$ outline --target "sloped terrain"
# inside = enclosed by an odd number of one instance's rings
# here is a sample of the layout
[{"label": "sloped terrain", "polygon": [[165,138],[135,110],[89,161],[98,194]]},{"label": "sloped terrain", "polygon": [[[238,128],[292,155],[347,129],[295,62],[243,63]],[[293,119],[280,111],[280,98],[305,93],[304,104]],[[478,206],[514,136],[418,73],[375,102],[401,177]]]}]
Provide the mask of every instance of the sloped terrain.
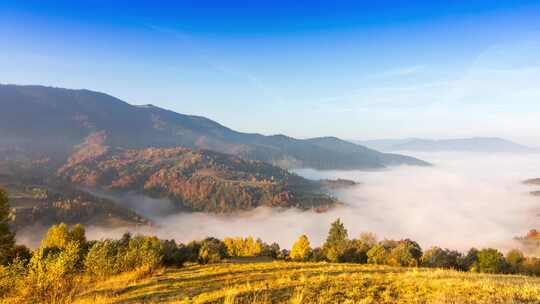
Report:
[{"label": "sloped terrain", "polygon": [[225,154],[204,150],[193,150],[185,148],[160,149],[156,148],[138,149],[116,149],[92,144],[82,148],[57,172],[61,178],[71,183],[90,188],[104,190],[114,193],[125,193],[134,192],[157,198],[170,199],[179,210],[213,212],[228,212],[253,209],[260,206],[310,208],[328,208],[338,203],[335,199],[321,192],[321,185],[317,182],[310,181],[277,167],[258,161],[251,161]]},{"label": "sloped terrain", "polygon": [[200,266],[190,266],[179,269],[167,269],[147,279],[133,280],[133,275],[122,275],[103,282],[87,285],[75,303],[438,303],[540,303],[540,279],[531,277],[466,273],[456,271],[415,268],[396,268],[384,266],[348,264],[266,262],[241,264],[237,263]]}]

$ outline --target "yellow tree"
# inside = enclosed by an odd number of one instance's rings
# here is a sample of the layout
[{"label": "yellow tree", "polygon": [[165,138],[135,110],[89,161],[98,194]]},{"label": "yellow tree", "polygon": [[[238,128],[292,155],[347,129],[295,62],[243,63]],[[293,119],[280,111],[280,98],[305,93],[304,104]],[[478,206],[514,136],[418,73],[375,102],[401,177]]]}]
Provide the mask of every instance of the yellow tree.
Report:
[{"label": "yellow tree", "polygon": [[298,261],[305,261],[309,259],[311,255],[312,251],[308,237],[306,235],[302,235],[294,244],[291,251],[290,255],[291,259]]}]

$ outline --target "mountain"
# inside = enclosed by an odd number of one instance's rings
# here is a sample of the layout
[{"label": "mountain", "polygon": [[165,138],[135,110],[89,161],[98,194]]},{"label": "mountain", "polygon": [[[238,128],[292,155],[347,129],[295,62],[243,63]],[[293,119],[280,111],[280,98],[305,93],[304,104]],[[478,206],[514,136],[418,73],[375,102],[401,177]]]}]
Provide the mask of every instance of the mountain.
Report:
[{"label": "mountain", "polygon": [[528,153],[537,151],[537,150],[500,138],[475,137],[476,138],[434,140],[411,138],[412,139],[381,140],[359,141],[357,143],[376,149],[383,151],[406,151],[429,152],[479,152],[496,153],[500,152],[511,153]]},{"label": "mountain", "polygon": [[310,181],[280,168],[263,162],[246,160],[231,155],[205,150],[193,150],[186,148],[165,148],[125,149],[105,147],[97,152],[91,145],[82,148],[58,171],[58,175],[64,180],[87,188],[103,190],[117,194],[135,193],[158,199],[168,199],[173,203],[176,210],[224,213],[241,210],[249,210],[260,206],[277,207],[294,207],[302,209],[326,209],[338,203],[335,199],[322,192],[322,185],[318,182]]},{"label": "mountain", "polygon": [[308,167],[318,169],[372,169],[401,164],[418,165],[429,165],[425,162],[408,156],[381,153],[371,149],[332,137],[305,139],[297,139],[281,135],[268,136],[237,132],[207,118],[177,113],[150,105],[144,106],[134,106],[116,98],[102,93],[85,90],[75,90],[38,86],[0,85],[0,156],[16,151],[17,157],[25,156],[31,158],[51,157],[51,161],[61,164],[69,157],[75,147],[96,134],[104,137],[107,146],[128,149],[184,147],[194,149],[203,149],[235,155],[246,159],[266,162],[286,168]]}]

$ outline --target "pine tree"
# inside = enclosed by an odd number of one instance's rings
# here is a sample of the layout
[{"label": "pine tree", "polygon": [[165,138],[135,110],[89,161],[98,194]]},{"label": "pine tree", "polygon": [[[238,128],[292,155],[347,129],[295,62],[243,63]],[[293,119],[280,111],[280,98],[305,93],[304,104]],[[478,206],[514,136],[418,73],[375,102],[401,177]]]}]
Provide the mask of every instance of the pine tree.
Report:
[{"label": "pine tree", "polygon": [[9,219],[10,209],[8,201],[8,196],[6,191],[0,188],[0,264],[4,265],[10,262],[10,257],[12,253],[15,243],[15,238],[14,234],[10,230],[9,223]]},{"label": "pine tree", "polygon": [[334,222],[333,222],[330,229],[325,243],[323,247],[324,252],[327,259],[331,262],[339,262],[342,256],[346,249],[348,240],[348,233],[344,225],[339,218]]},{"label": "pine tree", "polygon": [[308,260],[311,255],[312,251],[308,237],[306,235],[302,235],[294,244],[291,250],[291,251],[290,255],[291,259],[298,261],[304,261]]}]

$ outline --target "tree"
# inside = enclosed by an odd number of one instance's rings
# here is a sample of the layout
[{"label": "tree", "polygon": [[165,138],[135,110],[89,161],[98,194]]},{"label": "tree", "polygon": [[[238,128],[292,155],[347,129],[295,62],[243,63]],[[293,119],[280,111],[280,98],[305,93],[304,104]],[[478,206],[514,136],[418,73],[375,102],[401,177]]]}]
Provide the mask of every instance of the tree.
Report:
[{"label": "tree", "polygon": [[520,250],[516,249],[513,249],[508,252],[506,256],[506,261],[508,265],[510,272],[515,273],[519,273],[522,271],[523,265],[525,258],[523,254]]},{"label": "tree", "polygon": [[477,271],[485,273],[501,273],[505,270],[506,262],[502,253],[495,249],[489,248],[488,249],[484,249],[478,252],[478,266]]},{"label": "tree", "polygon": [[367,253],[367,262],[371,264],[376,264],[381,265],[386,263],[390,249],[386,248],[383,244],[379,243],[372,247]]},{"label": "tree", "polygon": [[296,261],[305,261],[309,259],[311,255],[312,251],[308,237],[306,235],[302,235],[294,244],[291,250],[290,257],[292,259]]},{"label": "tree", "polygon": [[7,192],[0,188],[0,264],[4,265],[9,263],[11,259],[12,253],[15,243],[14,234],[10,231],[9,222],[9,218],[10,210]]},{"label": "tree", "polygon": [[224,243],[219,240],[215,238],[207,238],[201,242],[201,245],[199,251],[199,261],[201,264],[216,263],[220,261],[227,256],[227,248]]},{"label": "tree", "polygon": [[346,249],[347,245],[348,232],[339,218],[334,222],[333,222],[329,231],[325,244],[324,243],[323,248],[326,258],[331,262],[341,262],[342,257]]},{"label": "tree", "polygon": [[55,225],[49,228],[46,235],[41,243],[41,247],[46,248],[52,248],[54,247],[62,249],[66,247],[71,240],[71,236],[68,228],[66,224],[62,223],[61,224]]},{"label": "tree", "polygon": [[442,249],[438,247],[432,247],[424,253],[421,259],[421,265],[425,267],[442,268],[447,268],[460,269],[459,260],[463,257],[460,253],[456,251],[451,251],[447,249]]},{"label": "tree", "polygon": [[422,253],[421,247],[415,242],[408,239],[404,239],[406,240],[399,241],[396,247],[391,250],[387,260],[387,264],[394,266],[406,266],[413,267],[418,266]]},{"label": "tree", "polygon": [[479,251],[475,248],[471,248],[466,255],[458,260],[459,264],[459,269],[465,271],[477,271],[478,265],[478,253]]}]

